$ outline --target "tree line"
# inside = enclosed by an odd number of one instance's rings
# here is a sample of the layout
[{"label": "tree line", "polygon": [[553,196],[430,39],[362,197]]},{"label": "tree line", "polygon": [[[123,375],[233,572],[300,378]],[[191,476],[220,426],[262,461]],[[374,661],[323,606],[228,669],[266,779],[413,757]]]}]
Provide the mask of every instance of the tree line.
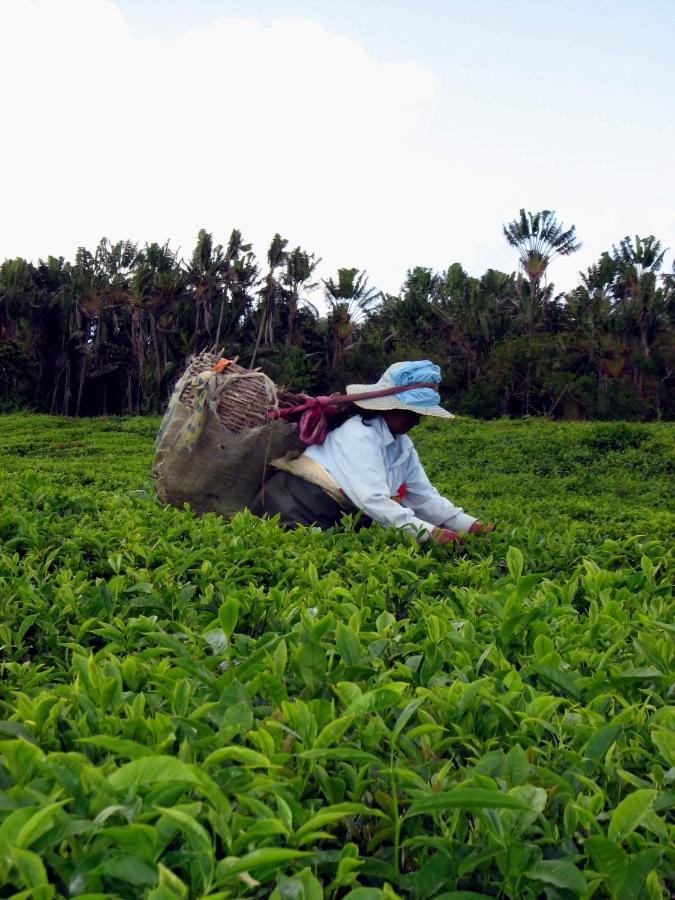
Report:
[{"label": "tree line", "polygon": [[371,287],[365,270],[341,267],[333,278],[317,279],[317,256],[275,234],[262,264],[236,228],[224,246],[202,229],[189,259],[180,259],[168,244],[101,241],[93,252],[80,247],[73,262],[51,256],[34,264],[21,258],[7,259],[0,267],[0,410],[28,408],[59,415],[145,413],[161,411],[189,354],[215,346],[248,367],[262,367],[277,383],[312,393],[326,393],[349,382],[370,383],[392,362],[408,358],[431,358],[443,367],[445,400],[453,410],[483,417],[530,414],[598,418],[673,418],[673,311],[675,307],[675,273],[662,273],[665,251],[655,236],[623,238],[580,275],[577,287],[562,295],[547,278],[554,258],[573,254],[580,247],[574,227],[565,228],[551,211],[521,212],[502,230],[517,259],[517,271],[509,274],[489,268],[480,278],[468,275],[459,262],[438,273],[426,267],[411,267],[398,294],[381,294]]}]

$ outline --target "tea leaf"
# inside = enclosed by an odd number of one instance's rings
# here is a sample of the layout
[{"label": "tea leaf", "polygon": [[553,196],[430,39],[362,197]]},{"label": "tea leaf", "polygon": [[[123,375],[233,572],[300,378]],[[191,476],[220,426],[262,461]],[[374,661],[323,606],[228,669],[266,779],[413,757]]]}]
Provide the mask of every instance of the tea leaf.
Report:
[{"label": "tea leaf", "polygon": [[611,841],[621,842],[629,834],[637,828],[647,812],[652,806],[657,793],[655,790],[643,789],[634,791],[621,801],[612,814],[608,829],[608,836]]},{"label": "tea leaf", "polygon": [[48,883],[46,870],[42,861],[38,855],[28,850],[17,847],[12,847],[10,851],[12,860],[18,871],[23,885],[28,888],[37,888]]},{"label": "tea leaf", "polygon": [[79,742],[106,749],[120,756],[127,757],[131,759],[139,759],[153,754],[152,748],[127,739],[103,735],[95,735],[78,739]]},{"label": "tea leaf", "polygon": [[131,854],[123,854],[109,857],[95,869],[93,873],[109,875],[120,880],[136,886],[153,885],[157,882],[157,867],[152,863]]},{"label": "tea leaf", "polygon": [[224,881],[228,881],[243,872],[254,871],[263,867],[277,868],[285,863],[310,856],[310,852],[283,848],[264,848],[253,851],[230,865],[225,860],[225,865],[219,867],[219,876]]},{"label": "tea leaf", "polygon": [[362,657],[361,648],[356,634],[349,628],[338,621],[336,628],[336,645],[341,656],[346,665],[351,666],[357,665]]},{"label": "tea leaf", "polygon": [[236,761],[248,766],[269,768],[273,765],[266,756],[243,746],[230,746],[213,751],[204,761],[205,766],[224,760]]},{"label": "tea leaf", "polygon": [[440,792],[425,798],[418,799],[411,804],[406,813],[406,818],[457,808],[470,810],[485,809],[496,809],[500,808],[522,810],[530,810],[530,805],[519,798],[498,791],[478,788],[457,788],[453,790]]},{"label": "tea leaf", "polygon": [[330,722],[321,730],[313,744],[313,748],[317,750],[333,746],[340,739],[350,726],[353,720],[353,715],[345,715]]},{"label": "tea leaf", "polygon": [[298,652],[296,659],[299,677],[308,688],[313,691],[317,690],[323,682],[326,665],[326,659],[325,654],[317,644],[303,644]]},{"label": "tea leaf", "polygon": [[230,639],[236,626],[239,614],[239,602],[236,597],[230,596],[219,606],[218,616],[222,629],[227,639]]},{"label": "tea leaf", "polygon": [[600,728],[587,743],[584,754],[588,759],[596,761],[602,759],[611,745],[616,741],[623,731],[623,726],[620,724],[609,724]]},{"label": "tea leaf", "polygon": [[512,577],[517,580],[521,577],[524,565],[524,558],[522,552],[517,547],[509,546],[506,556],[507,567]]},{"label": "tea leaf", "polygon": [[124,790],[130,787],[137,787],[159,782],[175,782],[191,784],[199,784],[200,780],[192,768],[174,757],[163,755],[149,757],[143,757],[126,764],[108,776],[108,782],[114,790]]},{"label": "tea leaf", "polygon": [[226,653],[228,645],[228,638],[224,630],[220,628],[210,629],[204,633],[204,638],[211,648],[214,654],[221,655]]},{"label": "tea leaf", "polygon": [[365,715],[370,712],[388,708],[396,703],[400,701],[400,695],[406,688],[408,684],[402,683],[390,683],[385,686],[372,691],[368,692],[357,698],[349,705],[346,711],[346,715],[357,717]]},{"label": "tea leaf", "polygon": [[67,802],[67,800],[62,800],[47,805],[33,814],[30,819],[23,824],[15,839],[14,843],[17,848],[27,849],[46,832],[50,830],[53,824],[56,812],[62,808]]},{"label": "tea leaf", "polygon": [[560,860],[542,860],[529,870],[528,875],[540,881],[569,890],[580,896],[585,895],[587,888],[586,881],[581,873],[573,864]]}]

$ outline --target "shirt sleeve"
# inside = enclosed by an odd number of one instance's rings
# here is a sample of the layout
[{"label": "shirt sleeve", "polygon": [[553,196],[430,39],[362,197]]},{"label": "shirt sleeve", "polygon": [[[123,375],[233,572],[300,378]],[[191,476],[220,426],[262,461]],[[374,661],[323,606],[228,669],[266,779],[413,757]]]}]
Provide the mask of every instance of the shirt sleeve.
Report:
[{"label": "shirt sleeve", "polygon": [[390,498],[382,449],[377,440],[375,430],[368,427],[355,427],[349,429],[347,440],[330,441],[330,458],[320,460],[332,474],[348,498],[376,522],[386,527],[391,526],[404,530],[423,541],[429,538],[434,525],[416,515],[413,511]]},{"label": "shirt sleeve", "polygon": [[441,495],[437,489],[430,482],[420,462],[416,451],[411,444],[410,451],[410,457],[406,473],[406,493],[403,502],[412,509],[417,516],[435,525],[460,532],[468,532],[470,528],[477,519],[465,513],[463,508],[454,506],[452,502]]}]

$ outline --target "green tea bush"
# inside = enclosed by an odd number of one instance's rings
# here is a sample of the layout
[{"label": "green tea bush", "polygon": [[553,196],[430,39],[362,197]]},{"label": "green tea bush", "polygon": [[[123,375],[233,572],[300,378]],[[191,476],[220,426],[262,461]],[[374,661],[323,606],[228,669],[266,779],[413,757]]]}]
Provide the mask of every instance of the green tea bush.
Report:
[{"label": "green tea bush", "polygon": [[672,466],[673,428],[659,423],[600,432],[597,425],[522,421],[426,423],[415,440],[431,478],[456,502],[498,525],[495,535],[446,550],[377,528],[357,532],[348,517],[339,529],[285,531],[244,511],[229,521],[157,505],[148,476],[157,419],[62,420],[20,414],[1,418],[4,439],[0,462],[0,896],[120,898],[446,898],[659,898],[672,891],[675,758],[673,695],[672,517],[666,474]]},{"label": "green tea bush", "polygon": [[598,450],[623,450],[629,447],[639,447],[648,436],[648,432],[639,425],[622,422],[614,422],[596,425],[590,429],[585,439],[585,444]]}]

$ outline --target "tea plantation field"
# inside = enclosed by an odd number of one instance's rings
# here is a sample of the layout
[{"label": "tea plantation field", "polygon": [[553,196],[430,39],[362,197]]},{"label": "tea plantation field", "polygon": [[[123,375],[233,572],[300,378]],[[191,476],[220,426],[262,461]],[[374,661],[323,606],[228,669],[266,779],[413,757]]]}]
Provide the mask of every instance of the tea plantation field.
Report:
[{"label": "tea plantation field", "polygon": [[671,582],[673,427],[661,423],[429,422],[412,434],[432,480],[455,502],[498,527],[494,535],[444,550],[381,529],[285,532],[244,512],[229,522],[157,505],[149,475],[157,419],[66,420],[18,414],[0,419],[0,898],[272,898],[276,900],[424,898],[666,898],[674,891],[675,715],[673,711],[674,623]]}]

